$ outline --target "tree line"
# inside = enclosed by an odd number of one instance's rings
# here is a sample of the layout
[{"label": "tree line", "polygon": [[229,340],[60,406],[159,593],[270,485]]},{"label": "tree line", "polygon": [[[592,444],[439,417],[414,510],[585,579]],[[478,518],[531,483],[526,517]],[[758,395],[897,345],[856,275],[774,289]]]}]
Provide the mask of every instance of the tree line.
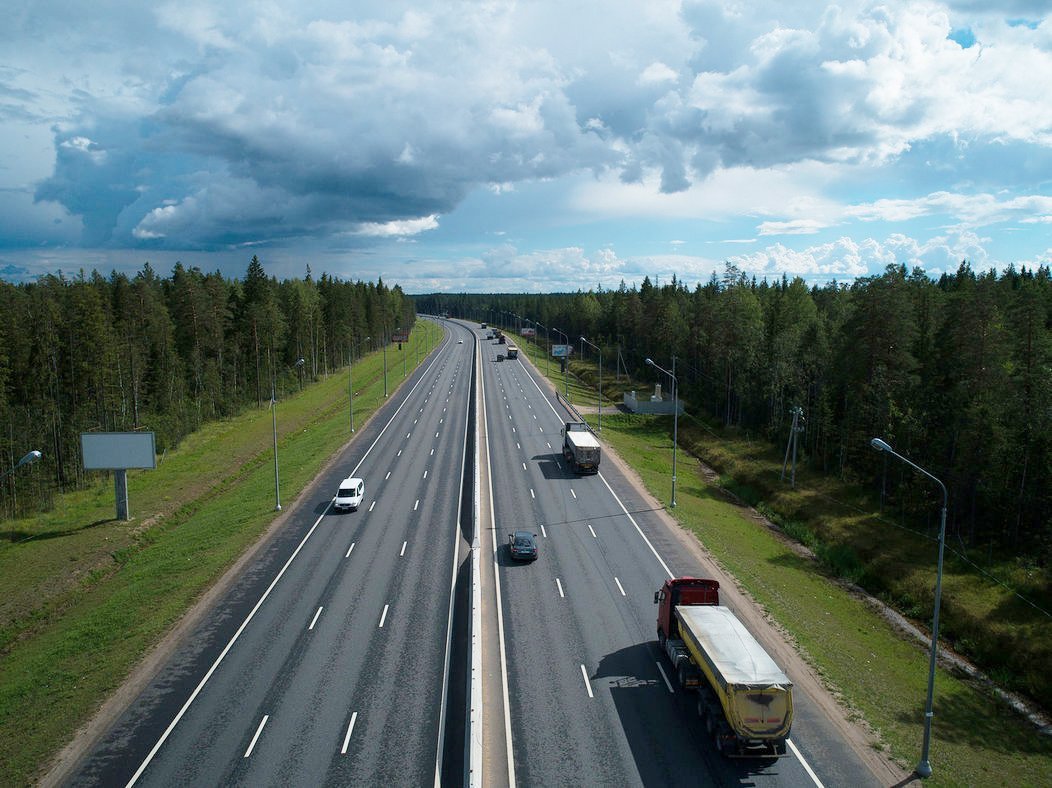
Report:
[{"label": "tree line", "polygon": [[785,446],[795,406],[804,409],[804,430],[799,439],[802,461],[824,472],[881,486],[887,478],[888,491],[919,523],[937,521],[942,493],[904,466],[888,469],[869,441],[878,436],[947,483],[950,497],[949,533],[969,544],[1025,553],[1045,564],[1052,554],[1052,368],[1052,283],[1048,266],[976,273],[965,261],[956,272],[933,279],[921,269],[892,264],[880,275],[810,287],[800,278],[756,281],[729,264],[723,275],[691,288],[675,278],[663,285],[644,279],[642,286],[561,294],[433,295],[416,297],[418,310],[535,329],[539,342],[571,343],[580,354],[580,335],[603,348],[605,382],[614,383],[615,364],[638,380],[669,383],[643,361],[648,357],[669,370],[674,362],[682,399],[690,412]]},{"label": "tree line", "polygon": [[45,458],[30,472],[7,473],[0,485],[0,517],[27,514],[49,504],[54,493],[83,484],[79,435],[87,431],[154,430],[159,454],[204,423],[269,403],[272,395],[323,376],[378,346],[398,328],[410,329],[415,320],[414,304],[397,285],[344,281],[324,274],[315,281],[308,266],[305,278],[279,281],[267,275],[258,257],[253,257],[241,281],[176,263],[169,278],[160,277],[147,262],[133,277],[115,271],[107,278],[95,271],[69,278],[60,273],[19,285],[0,281],[0,473],[9,471],[29,449],[41,450]]}]

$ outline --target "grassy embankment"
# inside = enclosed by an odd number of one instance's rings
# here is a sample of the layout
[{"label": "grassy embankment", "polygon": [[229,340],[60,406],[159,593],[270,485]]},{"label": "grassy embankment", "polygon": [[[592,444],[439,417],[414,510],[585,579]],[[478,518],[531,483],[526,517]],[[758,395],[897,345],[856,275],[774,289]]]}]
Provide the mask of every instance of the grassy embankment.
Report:
[{"label": "grassy embankment", "polygon": [[[113,483],[108,473],[89,489],[56,497],[56,509],[43,515],[0,524],[0,772],[6,785],[29,784],[150,649],[247,548],[255,542],[276,517],[271,413],[266,405],[234,418],[206,425],[165,456],[155,471],[128,471],[131,523],[115,521]],[[341,371],[282,398],[277,405],[281,504],[287,509],[327,461],[350,437],[347,370]],[[383,400],[383,354],[374,352],[353,365],[354,423],[358,430]],[[439,335],[434,325],[421,321],[404,347],[410,371]],[[388,348],[389,389],[403,382],[400,352]]]},{"label": "grassy embankment", "polygon": [[[798,469],[796,490],[778,482],[783,458],[776,449],[711,430],[689,417],[680,417],[676,517],[795,640],[804,655],[836,692],[877,731],[884,748],[909,770],[919,757],[928,668],[926,646],[904,638],[866,603],[848,591],[837,578],[875,582],[878,572],[889,599],[911,598],[922,627],[931,612],[920,600],[930,598],[934,584],[935,544],[873,515],[874,504],[859,489]],[[933,785],[1044,785],[1052,771],[1052,741],[973,682],[940,670],[937,679],[932,749]],[[603,438],[639,473],[652,495],[667,502],[671,465],[671,418],[615,414],[614,403],[604,399]],[[1016,599],[1000,587],[985,582],[961,564],[947,561],[942,612],[954,611],[958,622],[976,621],[1000,627],[1007,609],[1020,616]],[[698,457],[720,474],[720,484],[782,522],[790,533],[816,551],[817,561],[802,557],[704,479]],[[991,637],[1041,638],[1033,653],[1046,655],[1052,632],[1046,617],[1031,614],[1017,632],[995,634]],[[544,350],[525,345],[536,367],[545,372]],[[594,374],[584,362],[573,362],[583,387]],[[596,403],[595,388],[571,398],[580,405]],[[1050,659],[1037,657],[1033,672],[1048,670]],[[564,379],[553,367],[552,382],[562,388]]]}]

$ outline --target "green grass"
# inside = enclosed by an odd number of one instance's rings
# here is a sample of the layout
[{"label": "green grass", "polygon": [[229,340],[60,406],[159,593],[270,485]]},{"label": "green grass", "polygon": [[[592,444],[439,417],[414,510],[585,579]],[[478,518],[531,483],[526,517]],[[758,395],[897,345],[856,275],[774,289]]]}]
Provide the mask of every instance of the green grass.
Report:
[{"label": "green grass", "polygon": [[[889,573],[891,586],[914,591],[913,613],[930,621],[930,606],[925,602],[934,583],[934,550],[918,552],[915,536],[873,517],[868,499],[858,491],[827,478],[813,478],[798,469],[796,491],[770,482],[779,478],[782,457],[760,443],[727,436],[681,417],[675,516],[796,641],[803,655],[853,712],[865,719],[893,758],[910,771],[919,757],[928,671],[926,646],[903,638],[870,606],[844,589],[837,579],[873,582],[874,573]],[[1052,741],[981,687],[940,669],[937,679],[931,755],[935,773],[930,785],[1043,785],[1052,769]],[[605,413],[602,436],[639,474],[650,492],[661,501],[669,500],[671,469],[671,418]],[[1011,607],[1002,588],[996,591],[959,567],[947,572],[942,609],[969,608],[974,620],[982,620],[993,606]],[[799,555],[724,493],[725,489],[758,507],[792,537],[811,548],[817,560]],[[705,480],[697,454],[721,472],[717,486]],[[1046,632],[1032,615],[1018,639]],[[1044,672],[1052,661],[1038,657],[1032,671]],[[833,537],[849,533],[859,535],[857,543]],[[543,351],[534,362],[544,373]],[[581,369],[581,378],[591,380],[588,370]],[[552,374],[552,381],[561,385],[561,376]],[[604,376],[605,394],[612,394]]]},{"label": "green grass", "polygon": [[[3,523],[9,539],[0,543],[0,648],[4,668],[0,676],[0,771],[6,784],[30,783],[144,655],[244,551],[254,543],[275,518],[271,414],[267,407],[204,427],[168,454],[156,470],[129,472],[130,523],[115,521],[112,480],[107,476],[92,488],[56,498],[57,509],[37,518]],[[277,403],[281,504],[289,505],[350,436],[346,369]],[[370,354],[353,369],[355,428],[360,428],[383,399],[382,354]],[[426,351],[423,325],[418,325],[405,349],[409,370]],[[390,390],[402,382],[400,351],[388,351]]]}]

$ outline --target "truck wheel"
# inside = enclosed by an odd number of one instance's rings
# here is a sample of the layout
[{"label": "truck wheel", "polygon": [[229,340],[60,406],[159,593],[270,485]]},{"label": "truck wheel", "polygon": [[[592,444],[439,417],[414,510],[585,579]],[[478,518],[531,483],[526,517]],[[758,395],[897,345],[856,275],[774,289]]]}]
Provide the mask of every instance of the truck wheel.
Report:
[{"label": "truck wheel", "polygon": [[685,665],[680,665],[677,672],[677,676],[679,687],[685,691],[687,688],[688,671]]}]

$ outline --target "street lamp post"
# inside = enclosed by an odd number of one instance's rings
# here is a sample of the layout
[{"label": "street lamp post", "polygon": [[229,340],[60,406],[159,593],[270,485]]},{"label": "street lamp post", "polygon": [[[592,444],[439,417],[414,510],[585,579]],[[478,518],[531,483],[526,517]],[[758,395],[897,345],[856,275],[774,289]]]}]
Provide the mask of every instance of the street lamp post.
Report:
[{"label": "street lamp post", "polygon": [[[597,350],[599,358],[599,372],[598,395],[598,431],[602,432],[602,352],[599,346],[589,341],[583,336],[580,337],[581,342],[589,345]],[[583,359],[583,351],[582,356]]]},{"label": "street lamp post", "polygon": [[302,358],[298,358],[294,365],[297,371],[297,375],[299,384],[299,391],[302,391],[302,371],[305,364],[305,359],[301,357]]},{"label": "street lamp post", "polygon": [[272,379],[272,397],[271,401],[272,417],[272,430],[273,440],[274,462],[275,488],[275,511],[281,511],[279,483],[278,444],[276,425],[276,404],[275,387]]},{"label": "street lamp post", "polygon": [[545,326],[536,321],[532,321],[538,326],[544,329],[546,333],[546,370],[545,374],[548,378],[550,370],[550,336],[549,329]]},{"label": "street lamp post", "polygon": [[[563,358],[564,386],[564,396],[568,402],[569,401],[568,392],[568,382],[569,360],[569,355],[561,357]],[[570,347],[568,340],[568,336],[557,328],[553,327],[552,330],[563,336],[566,347]]]},{"label": "street lamp post", "polygon": [[870,443],[874,449],[894,456],[938,484],[943,494],[943,504],[941,512],[936,583],[926,703],[922,751],[915,773],[922,778],[928,778],[933,772],[930,760],[930,743],[933,714],[933,701],[941,595],[945,534],[948,500],[947,489],[941,480],[908,459],[894,451],[888,443],[879,438],[873,438]]},{"label": "street lamp post", "polygon": [[367,336],[352,345],[348,379],[349,381],[349,395],[350,429],[353,434],[355,430],[353,414],[353,374],[354,352],[355,347],[360,348],[362,343],[368,341],[371,337]]},{"label": "street lamp post", "polygon": [[382,341],[383,343],[383,356],[384,378],[384,394],[385,400],[388,396],[387,360],[387,345],[389,340],[389,336],[385,324],[385,335]]},{"label": "street lamp post", "polygon": [[[664,369],[658,365],[650,358],[645,359],[646,364],[651,366],[671,377],[673,388],[674,422],[674,435],[672,465],[672,490],[671,495],[670,508],[676,508],[677,451],[678,439],[678,382],[675,374]],[[675,358],[673,355],[673,371],[675,366]]]},{"label": "street lamp post", "polygon": [[32,450],[24,456],[10,469],[0,474],[0,479],[1,479],[12,473],[20,467],[24,465],[29,465],[41,459],[42,453],[38,450]]}]

